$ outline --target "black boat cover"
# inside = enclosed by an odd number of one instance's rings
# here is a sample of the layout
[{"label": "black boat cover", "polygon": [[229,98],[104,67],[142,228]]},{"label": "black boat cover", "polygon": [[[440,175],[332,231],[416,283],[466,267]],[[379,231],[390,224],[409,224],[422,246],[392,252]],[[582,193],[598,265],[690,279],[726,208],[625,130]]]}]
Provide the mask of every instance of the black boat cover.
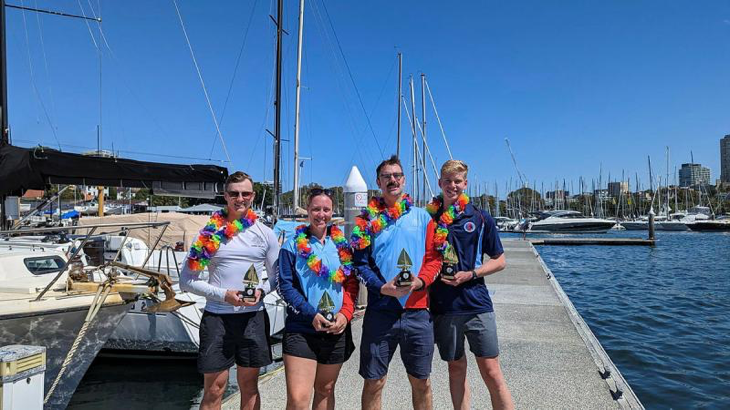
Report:
[{"label": "black boat cover", "polygon": [[186,165],[149,162],[121,158],[90,156],[63,152],[43,147],[27,148],[5,145],[0,148],[0,195],[21,195],[26,189],[45,189],[47,184],[67,184],[93,186],[148,188],[158,195],[174,195],[211,198],[221,191],[228,173],[226,168],[212,165]]}]

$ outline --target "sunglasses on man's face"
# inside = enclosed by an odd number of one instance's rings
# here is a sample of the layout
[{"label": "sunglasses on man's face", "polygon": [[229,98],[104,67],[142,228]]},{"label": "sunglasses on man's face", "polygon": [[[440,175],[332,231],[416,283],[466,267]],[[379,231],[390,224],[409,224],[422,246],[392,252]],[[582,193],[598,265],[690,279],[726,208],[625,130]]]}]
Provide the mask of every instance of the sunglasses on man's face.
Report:
[{"label": "sunglasses on man's face", "polygon": [[404,177],[404,174],[402,173],[384,173],[379,175],[382,180],[389,180],[392,178],[399,180]]},{"label": "sunglasses on man's face", "polygon": [[228,196],[232,198],[236,198],[240,197],[244,199],[248,199],[252,197],[254,195],[254,191],[227,191]]},{"label": "sunglasses on man's face", "polygon": [[333,190],[330,189],[314,188],[309,191],[310,197],[314,197],[323,194],[331,198],[333,198],[334,194]]}]

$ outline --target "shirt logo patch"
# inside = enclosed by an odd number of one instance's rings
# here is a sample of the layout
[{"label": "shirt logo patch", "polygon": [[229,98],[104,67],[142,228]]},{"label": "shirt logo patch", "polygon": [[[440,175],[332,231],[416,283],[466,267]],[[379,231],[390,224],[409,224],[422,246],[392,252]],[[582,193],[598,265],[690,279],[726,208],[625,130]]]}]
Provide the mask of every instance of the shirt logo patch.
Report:
[{"label": "shirt logo patch", "polygon": [[476,227],[476,225],[472,222],[470,221],[465,224],[465,230],[470,233],[475,231]]}]

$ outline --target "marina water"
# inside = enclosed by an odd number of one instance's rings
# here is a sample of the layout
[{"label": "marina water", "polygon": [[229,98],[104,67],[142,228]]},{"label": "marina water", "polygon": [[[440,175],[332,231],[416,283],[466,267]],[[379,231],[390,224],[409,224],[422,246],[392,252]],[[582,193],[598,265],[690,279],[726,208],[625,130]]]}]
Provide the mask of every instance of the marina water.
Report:
[{"label": "marina water", "polygon": [[[730,408],[730,233],[658,232],[656,247],[632,246],[541,246],[537,249],[571,300],[643,403],[648,408],[690,408],[697,407]],[[69,409],[105,408],[109,409],[138,407],[168,409],[196,408],[202,397],[202,378],[195,370],[195,360],[111,359],[100,358],[92,365],[71,402]],[[601,236],[646,237],[646,232],[616,232]],[[237,389],[230,385],[228,395]]]},{"label": "marina water", "polygon": [[[646,408],[730,408],[730,233],[658,232],[656,247],[632,246],[538,246],[538,251],[576,307]],[[606,235],[625,237],[647,237],[646,231],[610,233]]]}]

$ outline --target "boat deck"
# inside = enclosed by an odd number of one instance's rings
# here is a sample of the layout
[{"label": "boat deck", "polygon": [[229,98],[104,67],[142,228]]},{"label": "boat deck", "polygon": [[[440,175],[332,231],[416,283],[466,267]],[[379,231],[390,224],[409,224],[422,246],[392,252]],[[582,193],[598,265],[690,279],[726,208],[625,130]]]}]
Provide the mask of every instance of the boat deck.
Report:
[{"label": "boat deck", "polygon": [[[644,408],[582,319],[530,243],[518,240],[503,240],[508,264],[505,270],[488,278],[488,285],[494,301],[500,339],[501,363],[517,408]],[[402,409],[411,408],[410,388],[404,368],[396,351],[383,396],[383,409]],[[358,373],[358,349],[343,367],[336,388],[337,408],[360,408],[360,394],[363,382]],[[286,385],[283,367],[262,377],[260,384],[263,409],[284,409],[286,404]],[[435,353],[432,376],[433,409],[451,409],[447,367]],[[472,394],[472,408],[479,409],[491,408],[488,391],[481,379],[472,355],[469,352],[469,377]],[[236,394],[224,402],[224,409],[238,409],[240,398]],[[362,320],[352,322],[355,344],[359,344]],[[611,375],[603,378],[607,370]]]}]

